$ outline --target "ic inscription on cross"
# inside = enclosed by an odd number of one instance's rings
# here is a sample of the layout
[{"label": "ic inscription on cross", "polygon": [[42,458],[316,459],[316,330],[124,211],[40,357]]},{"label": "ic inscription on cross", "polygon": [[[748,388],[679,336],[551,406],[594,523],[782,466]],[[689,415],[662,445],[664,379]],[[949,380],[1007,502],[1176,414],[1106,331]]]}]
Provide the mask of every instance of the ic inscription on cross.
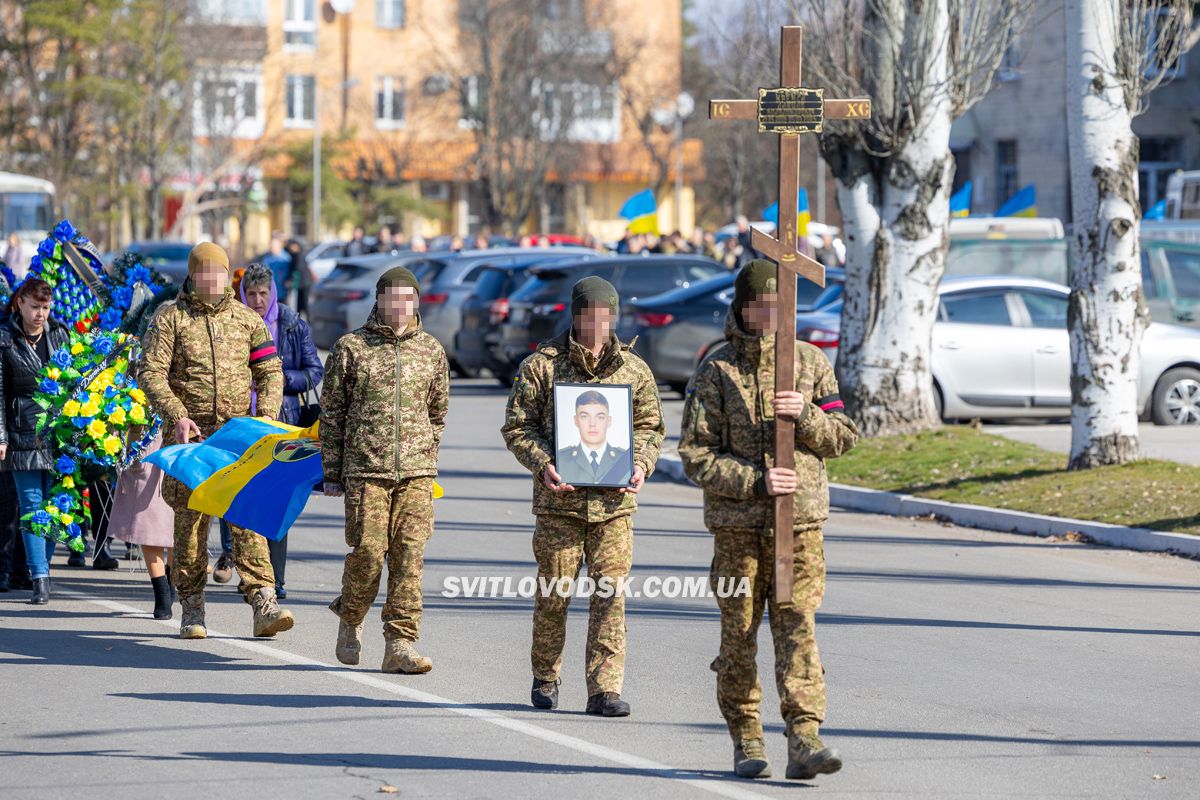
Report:
[{"label": "ic inscription on cross", "polygon": [[[822,132],[824,119],[850,120],[867,119],[872,115],[870,98],[824,99],[824,89],[801,88],[802,26],[782,26],[779,88],[760,88],[758,99],[710,100],[709,117],[716,120],[758,120],[758,132],[779,134],[778,211],[777,237],[772,237],[757,229],[752,229],[752,247],[778,264],[778,312],[775,352],[775,392],[795,390],[795,345],[796,283],[798,274],[819,285],[825,286],[825,268],[813,259],[797,247],[797,211],[799,184],[799,134]],[[792,601],[794,570],[794,495],[788,494],[775,497],[774,585],[776,602],[787,604]],[[775,467],[795,469],[794,422],[776,418]]]}]

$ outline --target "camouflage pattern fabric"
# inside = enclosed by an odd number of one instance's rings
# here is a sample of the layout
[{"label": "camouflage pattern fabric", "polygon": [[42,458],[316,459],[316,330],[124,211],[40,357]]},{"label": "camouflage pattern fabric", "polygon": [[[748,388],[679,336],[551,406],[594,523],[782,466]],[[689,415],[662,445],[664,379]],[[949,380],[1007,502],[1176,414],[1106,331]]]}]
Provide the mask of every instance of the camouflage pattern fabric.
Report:
[{"label": "camouflage pattern fabric", "polygon": [[438,452],[449,402],[449,368],[444,350],[435,338],[422,330],[419,319],[399,335],[380,321],[375,308],[364,326],[338,339],[328,359],[321,397],[320,438],[325,479],[345,485],[352,477],[399,481],[409,478],[436,475]]},{"label": "camouflage pattern fabric", "polygon": [[565,516],[595,524],[636,511],[636,495],[622,492],[615,488],[578,488],[572,492],[554,493],[543,484],[541,477],[545,467],[555,461],[553,391],[554,383],[598,383],[631,385],[633,408],[633,457],[635,466],[641,466],[648,479],[654,470],[665,431],[656,380],[645,362],[614,336],[598,358],[573,339],[569,331],[557,338],[543,343],[521,365],[507,403],[506,416],[501,432],[510,451],[533,476],[533,513]]},{"label": "camouflage pattern fabric", "polygon": [[[679,453],[687,476],[704,490],[704,522],[709,529],[728,527],[760,529],[773,523],[773,500],[760,489],[765,471],[774,466],[774,334],[758,337],[742,331],[730,311],[725,328],[727,342],[705,357],[689,384],[684,408]],[[796,342],[795,389],[809,401],[795,427],[797,489],[795,495],[794,530],[819,529],[828,517],[829,499],[825,459],[842,455],[854,446],[859,432],[844,412],[832,366],[822,351],[808,343]]]},{"label": "camouflage pattern fabric", "polygon": [[[208,577],[208,557],[207,542],[212,518],[186,507],[192,492],[185,485],[166,475],[163,480],[162,494],[174,511],[174,548],[171,564],[171,578],[180,596],[185,597],[203,593]],[[249,604],[259,589],[265,587],[273,589],[276,584],[266,538],[234,525],[230,525],[234,561],[240,581],[238,589]]]},{"label": "camouflage pattern fabric", "polygon": [[185,417],[191,418],[206,437],[231,418],[250,415],[251,383],[257,388],[260,408],[277,409],[283,404],[283,375],[280,361],[266,325],[258,315],[235,298],[230,288],[216,304],[208,304],[189,291],[157,310],[144,336],[140,383],[152,406],[164,418],[164,446],[174,444],[174,423]]},{"label": "camouflage pattern fabric", "polygon": [[361,625],[377,596],[385,556],[388,568],[387,594],[382,616],[385,639],[418,640],[423,605],[422,584],[424,549],[433,532],[433,478],[418,477],[397,481],[368,478],[349,478],[345,487],[345,543],[353,549],[345,558],[341,594],[329,608],[350,626]]},{"label": "camouflage pattern fabric", "polygon": [[[792,605],[776,604],[773,593],[774,535],[770,529],[714,528],[714,554],[709,578],[721,612],[721,638],[719,655],[710,666],[717,675],[717,702],[734,742],[763,737],[760,708],[762,694],[756,663],[758,629],[766,606],[774,644],[775,676],[786,733],[816,739],[826,711],[824,674],[815,638],[815,613],[824,595],[825,569],[822,530],[812,529],[795,534],[795,580]],[[718,592],[722,577],[731,588],[743,577],[750,579],[751,596],[719,596],[733,591]]]},{"label": "camouflage pattern fabric", "polygon": [[[615,579],[628,576],[631,568],[633,536],[631,515],[623,515],[597,523],[583,523],[574,518],[549,514],[538,514],[532,548],[538,566],[539,588],[535,602],[531,657],[533,676],[542,680],[557,680],[561,670],[569,598],[552,591],[545,597],[540,589],[543,579],[576,578],[585,557],[588,575],[595,581],[604,576]],[[626,646],[626,630],[623,596],[615,592],[611,598],[593,594],[590,599],[586,654],[586,681],[588,697],[603,692],[622,692]]]}]

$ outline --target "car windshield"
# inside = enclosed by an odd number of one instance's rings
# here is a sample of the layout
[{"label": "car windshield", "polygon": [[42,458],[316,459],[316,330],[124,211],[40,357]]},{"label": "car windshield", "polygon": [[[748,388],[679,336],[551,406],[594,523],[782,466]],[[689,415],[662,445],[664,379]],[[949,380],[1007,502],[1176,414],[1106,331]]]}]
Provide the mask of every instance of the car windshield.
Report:
[{"label": "car windshield", "polygon": [[1189,300],[1200,300],[1200,252],[1167,249],[1166,254],[1175,291],[1179,298]]},{"label": "car windshield", "polygon": [[569,296],[572,283],[567,272],[554,270],[540,273],[527,282],[510,296],[510,300],[517,302],[539,302],[564,299]]},{"label": "car windshield", "polygon": [[367,268],[359,265],[343,262],[336,265],[326,278],[324,282],[334,282],[349,281],[360,276],[366,272]]},{"label": "car windshield", "polygon": [[951,242],[947,261],[946,276],[959,276],[1011,275],[1040,278],[1058,283],[1066,283],[1068,275],[1068,245],[1066,240],[956,240]]},{"label": "car windshield", "polygon": [[186,244],[160,243],[150,243],[148,244],[141,244],[131,249],[136,253],[142,256],[144,261],[151,263],[160,263],[172,261],[187,261],[192,247]]}]

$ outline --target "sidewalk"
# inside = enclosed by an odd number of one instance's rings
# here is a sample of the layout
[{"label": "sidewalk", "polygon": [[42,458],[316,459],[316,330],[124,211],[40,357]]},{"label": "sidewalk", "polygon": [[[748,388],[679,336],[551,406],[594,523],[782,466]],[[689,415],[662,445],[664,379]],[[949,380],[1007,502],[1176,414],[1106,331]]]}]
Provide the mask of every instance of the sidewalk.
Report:
[{"label": "sidewalk", "polygon": [[[1157,426],[1150,423],[1143,423],[1138,426],[1142,457],[1200,466],[1200,426]],[[1060,423],[1040,424],[985,424],[982,429],[986,433],[1036,445],[1045,449],[1066,454],[1070,452],[1071,428],[1070,423],[1065,421]]]}]

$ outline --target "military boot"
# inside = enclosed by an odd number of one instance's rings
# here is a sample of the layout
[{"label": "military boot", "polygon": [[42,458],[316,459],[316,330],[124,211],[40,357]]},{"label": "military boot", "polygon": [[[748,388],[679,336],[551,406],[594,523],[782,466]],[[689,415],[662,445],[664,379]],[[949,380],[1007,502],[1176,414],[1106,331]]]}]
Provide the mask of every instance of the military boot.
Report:
[{"label": "military boot", "polygon": [[427,657],[421,656],[415,649],[410,641],[399,639],[388,639],[386,643],[384,656],[381,671],[385,673],[416,674],[426,673],[432,670],[432,661]]},{"label": "military boot", "polygon": [[274,587],[262,587],[257,591],[252,599],[253,613],[253,633],[255,637],[271,637],[277,633],[291,629],[294,624],[294,618],[290,611],[278,608]]},{"label": "military boot", "polygon": [[531,702],[533,706],[540,709],[551,710],[556,709],[558,705],[560,680],[547,681],[538,679],[534,677],[531,692]]},{"label": "military boot", "polygon": [[788,736],[788,764],[785,775],[789,779],[811,780],[819,775],[837,773],[842,767],[842,758],[835,748],[826,748],[819,737],[793,733]]},{"label": "military boot", "polygon": [[771,769],[765,753],[765,746],[762,738],[741,740],[735,747],[734,762],[734,771],[739,777],[748,778],[771,778]]},{"label": "military boot", "polygon": [[361,637],[363,624],[353,625],[340,620],[335,652],[337,660],[343,664],[350,665],[357,665],[360,659],[361,647]]},{"label": "military boot", "polygon": [[180,596],[180,602],[182,609],[181,617],[180,638],[187,639],[203,639],[207,637],[207,631],[205,625],[205,610],[204,597],[202,593],[192,595]]}]

